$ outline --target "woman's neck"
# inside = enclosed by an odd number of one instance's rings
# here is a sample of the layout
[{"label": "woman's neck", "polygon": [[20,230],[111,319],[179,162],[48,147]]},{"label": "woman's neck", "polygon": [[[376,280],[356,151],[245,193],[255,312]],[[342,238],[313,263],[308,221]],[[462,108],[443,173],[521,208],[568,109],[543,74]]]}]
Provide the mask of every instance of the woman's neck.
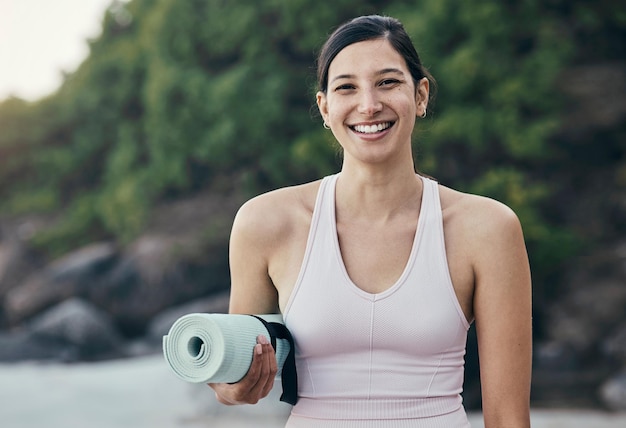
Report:
[{"label": "woman's neck", "polygon": [[345,163],[337,183],[336,194],[336,208],[338,217],[354,220],[359,219],[373,221],[389,221],[398,215],[408,211],[419,210],[421,204],[422,182],[415,172],[411,161],[411,166],[392,168],[378,168],[374,167],[368,168],[352,168]]}]

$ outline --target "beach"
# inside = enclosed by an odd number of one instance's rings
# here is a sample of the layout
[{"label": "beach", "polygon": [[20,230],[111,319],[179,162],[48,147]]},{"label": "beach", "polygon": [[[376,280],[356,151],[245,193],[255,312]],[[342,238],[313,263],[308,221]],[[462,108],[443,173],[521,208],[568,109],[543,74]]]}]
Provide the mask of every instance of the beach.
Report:
[{"label": "beach", "polygon": [[[120,427],[145,428],[241,428],[245,427],[276,428],[283,426],[291,406],[279,402],[280,386],[275,387],[270,396],[253,406],[225,406],[217,403],[210,388],[205,385],[189,384],[179,379],[171,372],[160,354],[137,358],[96,363],[66,364],[24,362],[0,365],[0,425],[4,428],[116,428]],[[532,409],[532,424],[533,428],[626,428],[626,413],[610,413],[588,409]],[[483,427],[481,414],[470,412],[470,421],[473,428]]]}]

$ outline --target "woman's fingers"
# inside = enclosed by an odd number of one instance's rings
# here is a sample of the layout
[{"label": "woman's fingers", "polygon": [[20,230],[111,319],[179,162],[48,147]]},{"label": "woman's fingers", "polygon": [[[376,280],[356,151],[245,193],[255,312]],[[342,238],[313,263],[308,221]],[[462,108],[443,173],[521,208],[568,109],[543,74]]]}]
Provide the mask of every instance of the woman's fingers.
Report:
[{"label": "woman's fingers", "polygon": [[[271,344],[268,343],[263,345],[264,346],[263,353],[266,359],[266,363],[264,367],[266,371],[260,380],[265,379],[265,383],[262,388],[262,393],[263,397],[267,396],[273,387],[275,378],[277,373],[277,364],[276,359],[275,352]],[[264,341],[267,342],[267,339],[263,336]]]},{"label": "woman's fingers", "polygon": [[257,345],[255,345],[255,353],[251,370],[253,370],[251,381],[254,380],[250,390],[251,396],[255,397],[257,401],[269,394],[273,386],[276,373],[276,362],[274,350],[272,346],[264,335],[260,335],[257,339]]},{"label": "woman's fingers", "polygon": [[253,349],[253,358],[249,369],[246,375],[238,382],[234,384],[208,384],[215,390],[218,401],[224,404],[255,404],[261,399],[268,395],[272,388],[277,371],[277,365],[274,350],[272,346],[264,335],[260,335],[257,339],[257,343]]},{"label": "woman's fingers", "polygon": [[267,345],[263,343],[263,339],[259,337],[254,348],[254,353],[252,363],[246,376],[241,381],[236,384],[246,392],[247,403],[256,404],[260,399],[264,397],[263,392],[267,374],[267,356],[268,352]]}]

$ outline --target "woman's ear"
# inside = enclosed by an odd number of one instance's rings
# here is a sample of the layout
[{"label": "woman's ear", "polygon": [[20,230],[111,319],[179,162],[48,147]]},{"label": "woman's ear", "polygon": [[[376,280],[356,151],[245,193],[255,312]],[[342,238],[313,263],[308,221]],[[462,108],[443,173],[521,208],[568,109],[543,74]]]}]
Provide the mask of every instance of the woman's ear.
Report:
[{"label": "woman's ear", "polygon": [[316,95],[316,100],[318,108],[323,119],[326,123],[328,114],[327,101],[326,94],[322,91],[318,91]]},{"label": "woman's ear", "polygon": [[418,83],[416,90],[416,115],[420,117],[425,117],[428,105],[429,95],[429,80],[424,76]]}]

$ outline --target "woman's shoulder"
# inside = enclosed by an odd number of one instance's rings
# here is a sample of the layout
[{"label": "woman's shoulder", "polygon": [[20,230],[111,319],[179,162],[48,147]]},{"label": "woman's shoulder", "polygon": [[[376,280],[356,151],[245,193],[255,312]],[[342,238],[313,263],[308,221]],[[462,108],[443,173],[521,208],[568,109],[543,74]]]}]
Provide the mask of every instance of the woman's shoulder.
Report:
[{"label": "woman's shoulder", "polygon": [[510,207],[499,201],[488,197],[462,192],[439,184],[441,203],[444,221],[456,231],[462,231],[473,238],[481,237],[488,239],[504,238],[511,233],[517,233],[521,228],[519,220],[516,214]]},{"label": "woman's shoulder", "polygon": [[280,188],[263,193],[250,199],[243,204],[238,211],[233,226],[233,230],[242,229],[254,235],[269,235],[275,238],[284,233],[288,232],[300,222],[309,222],[315,206],[317,193],[321,180],[308,183]]}]

